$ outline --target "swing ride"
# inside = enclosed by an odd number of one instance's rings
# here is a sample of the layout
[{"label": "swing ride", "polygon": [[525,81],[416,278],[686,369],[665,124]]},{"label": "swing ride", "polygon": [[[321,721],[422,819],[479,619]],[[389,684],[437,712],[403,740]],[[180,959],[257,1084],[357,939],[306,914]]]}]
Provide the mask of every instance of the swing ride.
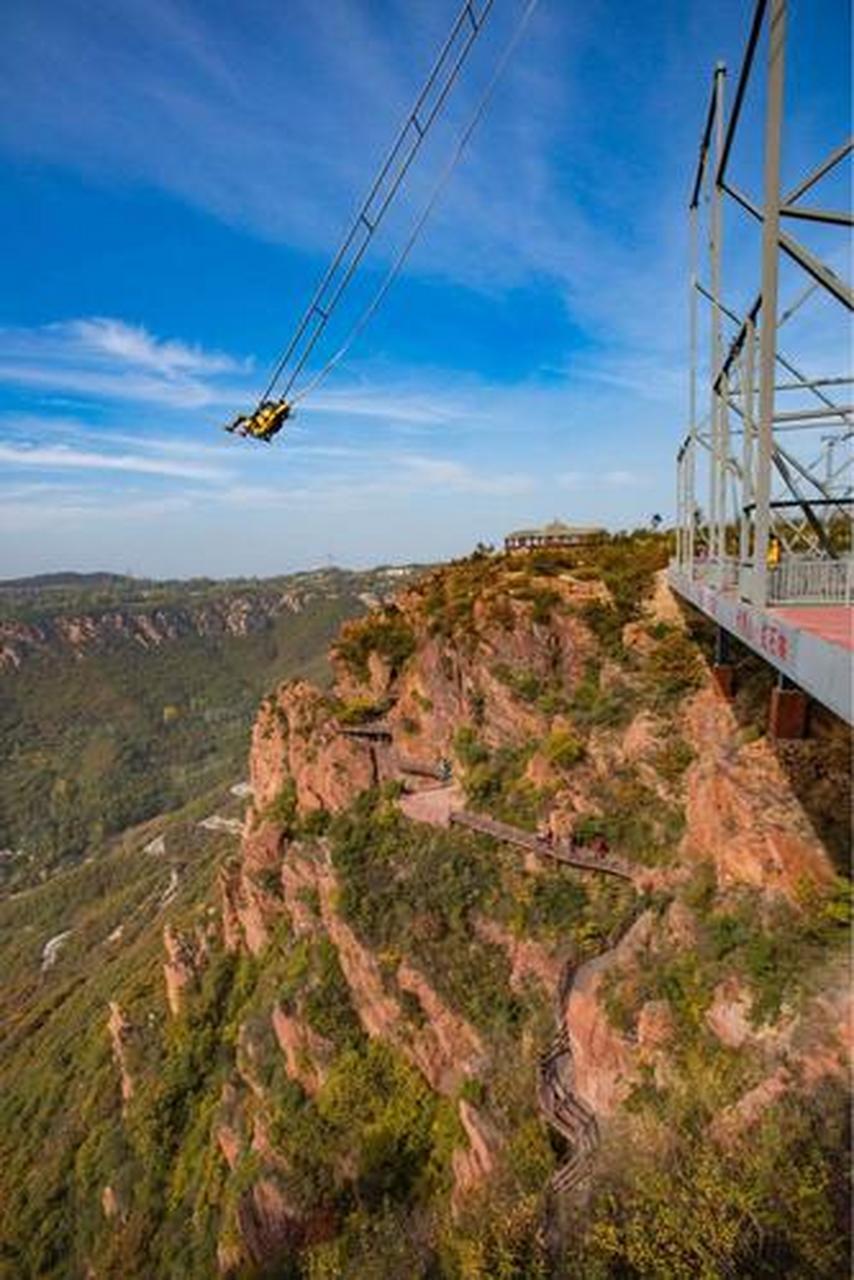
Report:
[{"label": "swing ride", "polygon": [[316,345],[352,279],[366,251],[449,94],[489,16],[494,0],[465,0],[415,102],[405,118],[382,165],[275,368],[255,410],[236,417],[224,430],[247,439],[271,443],[294,413],[296,404],[312,392],[341,360],[371,319],[397,276],[456,167],[473,132],[485,114],[499,80],[532,15],[538,0],[528,0],[473,114],[430,197],[378,291],[343,344],[313,377],[299,389],[295,387]]}]

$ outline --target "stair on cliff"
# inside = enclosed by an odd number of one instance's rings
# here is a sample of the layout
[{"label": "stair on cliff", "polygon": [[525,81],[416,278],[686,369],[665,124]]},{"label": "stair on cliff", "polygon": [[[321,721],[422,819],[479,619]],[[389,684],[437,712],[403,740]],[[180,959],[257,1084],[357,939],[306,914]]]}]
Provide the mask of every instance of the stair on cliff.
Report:
[{"label": "stair on cliff", "polygon": [[599,1144],[599,1133],[595,1113],[570,1090],[563,1077],[571,1070],[572,1061],[571,1044],[566,1026],[563,1022],[552,1040],[540,1056],[538,1074],[538,1099],[540,1110],[548,1124],[569,1144],[571,1154],[552,1177],[550,1185],[555,1194],[567,1193],[580,1183],[591,1171],[593,1155]]}]

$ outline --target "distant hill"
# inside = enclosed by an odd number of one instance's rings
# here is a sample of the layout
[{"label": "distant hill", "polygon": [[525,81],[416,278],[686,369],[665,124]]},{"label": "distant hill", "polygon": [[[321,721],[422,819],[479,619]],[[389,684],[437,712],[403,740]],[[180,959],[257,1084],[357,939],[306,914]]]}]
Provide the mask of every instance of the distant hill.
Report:
[{"label": "distant hill", "polygon": [[105,574],[43,574],[52,586],[17,588],[0,596],[0,888],[27,885],[98,846],[110,833],[181,805],[241,769],[257,699],[281,680],[301,676],[328,682],[326,651],[342,623],[365,612],[420,572],[417,568],[379,569],[360,572],[326,569],[269,580],[152,582]]},{"label": "distant hill", "polygon": [[129,585],[137,581],[129,576],[100,571],[85,573],[62,571],[8,579],[0,579],[0,591],[37,591],[68,587],[84,589],[95,587]]}]

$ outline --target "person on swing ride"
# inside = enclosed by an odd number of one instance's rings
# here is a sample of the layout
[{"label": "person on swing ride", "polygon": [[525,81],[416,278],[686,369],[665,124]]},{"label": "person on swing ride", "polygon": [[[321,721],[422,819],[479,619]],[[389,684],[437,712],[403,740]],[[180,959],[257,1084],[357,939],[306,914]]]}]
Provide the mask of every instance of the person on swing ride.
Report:
[{"label": "person on swing ride", "polygon": [[270,443],[275,435],[281,430],[286,420],[292,416],[293,410],[289,402],[283,399],[278,401],[264,400],[251,415],[238,415],[233,422],[226,426],[225,430],[231,433],[236,433],[245,438],[251,438]]}]

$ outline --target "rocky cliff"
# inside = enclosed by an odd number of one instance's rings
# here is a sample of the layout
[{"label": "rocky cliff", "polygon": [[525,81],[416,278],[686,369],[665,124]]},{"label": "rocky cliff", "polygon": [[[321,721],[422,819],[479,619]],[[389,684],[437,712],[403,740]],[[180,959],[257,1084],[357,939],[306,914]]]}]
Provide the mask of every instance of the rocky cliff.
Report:
[{"label": "rocky cliff", "polygon": [[[738,659],[739,696],[722,704],[708,676],[704,629],[682,613],[657,574],[666,544],[639,534],[572,556],[475,556],[438,570],[342,629],[332,651],[333,687],[289,680],[264,697],[252,731],[248,783],[126,831],[109,852],[3,904],[3,959],[11,969],[1,1076],[0,1191],[9,1204],[2,1255],[16,1274],[142,1278],[160,1274],[488,1278],[761,1275],[834,1277],[843,1272],[846,1223],[847,908],[837,843],[823,843],[847,787],[847,738],[816,719],[816,737],[800,744],[771,743],[757,714],[764,675],[751,658]],[[45,941],[66,937],[50,968],[41,968]]]},{"label": "rocky cliff", "polygon": [[[493,1183],[500,1203],[527,1203],[515,1166],[514,1125],[536,1125],[531,1057],[544,1048],[550,1004],[567,1032],[561,1083],[609,1141],[640,1142],[642,1098],[688,1088],[699,1058],[721,1045],[741,1059],[729,1089],[703,1100],[710,1143],[725,1143],[790,1093],[816,1089],[819,1080],[844,1081],[849,1016],[838,967],[817,993],[793,971],[780,980],[768,971],[788,929],[812,965],[832,932],[834,869],[770,742],[744,735],[732,711],[718,700],[677,607],[660,581],[621,636],[615,599],[599,572],[497,558],[442,569],[382,610],[345,627],[332,656],[337,682],[329,694],[301,682],[280,687],[264,702],[253,730],[250,769],[253,792],[239,861],[220,878],[225,946],[263,962],[286,936],[307,954],[326,947],[353,1024],[371,1041],[391,1048],[454,1110],[457,1126],[449,1167],[452,1213],[461,1233],[468,1209]],[[569,838],[618,851],[636,868],[635,890],[616,891],[596,876],[548,875],[536,854],[518,855],[480,840],[477,855],[497,864],[500,882],[445,906],[460,914],[460,935],[501,977],[486,1002],[515,1001],[518,1037],[511,1051],[494,1009],[467,1008],[449,966],[466,964],[453,926],[431,907],[432,892],[410,901],[411,867],[387,849],[367,873],[361,864],[385,827],[402,847],[432,845],[429,874],[442,881],[441,859],[466,841],[400,817],[401,810],[443,825],[450,809],[464,805],[542,833],[545,847]],[[323,1110],[342,1045],[321,1031],[315,976],[266,1009],[287,1075]],[[282,1153],[257,1136],[265,1089],[244,1069],[228,1093],[228,1110],[244,1109],[243,1143],[261,1155],[254,1196],[281,1167]],[[264,1195],[271,1240],[296,1230],[302,1248],[317,1229],[289,1199]],[[244,1229],[219,1256],[226,1270],[265,1252]],[[221,1124],[219,1141],[233,1166],[241,1166],[231,1122]],[[402,932],[375,917],[401,910],[393,882],[408,905]],[[374,796],[354,830],[339,817]],[[554,1157],[539,1153],[543,1191]],[[578,1174],[595,1180],[595,1154]]]}]

